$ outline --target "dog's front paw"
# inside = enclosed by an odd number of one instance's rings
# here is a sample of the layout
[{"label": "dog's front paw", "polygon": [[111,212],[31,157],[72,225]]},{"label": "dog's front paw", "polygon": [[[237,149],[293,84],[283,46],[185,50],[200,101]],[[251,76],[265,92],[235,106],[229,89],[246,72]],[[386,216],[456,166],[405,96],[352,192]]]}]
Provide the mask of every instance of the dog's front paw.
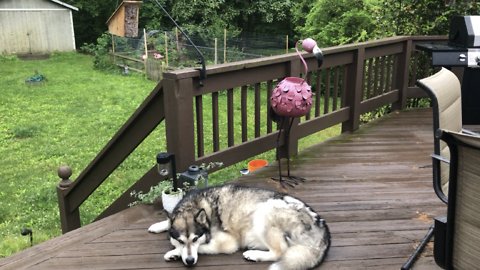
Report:
[{"label": "dog's front paw", "polygon": [[246,260],[250,261],[259,262],[257,261],[262,261],[262,256],[264,253],[263,251],[255,250],[248,250],[244,252],[243,251],[243,256]]},{"label": "dog's front paw", "polygon": [[256,250],[248,250],[243,253],[243,256],[246,260],[258,262],[263,261],[276,261],[279,259],[279,255],[277,255],[274,253],[270,251]]},{"label": "dog's front paw", "polygon": [[159,222],[151,225],[148,229],[149,232],[154,233],[159,233],[164,232],[170,229],[170,220],[164,220],[166,221]]},{"label": "dog's front paw", "polygon": [[166,253],[164,256],[165,261],[175,261],[179,259],[180,259],[181,255],[179,251],[180,250],[175,249]]}]

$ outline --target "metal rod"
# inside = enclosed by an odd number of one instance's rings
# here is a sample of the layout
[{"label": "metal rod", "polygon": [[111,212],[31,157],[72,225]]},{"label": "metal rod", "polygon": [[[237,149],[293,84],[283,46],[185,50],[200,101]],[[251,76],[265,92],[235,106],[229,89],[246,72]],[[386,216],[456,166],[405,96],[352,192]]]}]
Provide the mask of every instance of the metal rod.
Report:
[{"label": "metal rod", "polygon": [[200,86],[203,86],[203,81],[206,77],[206,71],[205,60],[203,55],[198,48],[189,37],[178,24],[158,1],[159,0],[154,0],[158,7],[160,7],[162,10],[167,16],[174,24],[182,34],[189,42],[194,48],[199,56],[200,60],[200,63],[202,66],[200,70],[200,82],[199,80]]},{"label": "metal rod", "polygon": [[434,225],[432,225],[429,229],[427,233],[415,250],[405,263],[401,268],[401,270],[407,270],[411,269],[417,258],[421,253],[427,244],[430,240],[433,235],[434,229]]}]

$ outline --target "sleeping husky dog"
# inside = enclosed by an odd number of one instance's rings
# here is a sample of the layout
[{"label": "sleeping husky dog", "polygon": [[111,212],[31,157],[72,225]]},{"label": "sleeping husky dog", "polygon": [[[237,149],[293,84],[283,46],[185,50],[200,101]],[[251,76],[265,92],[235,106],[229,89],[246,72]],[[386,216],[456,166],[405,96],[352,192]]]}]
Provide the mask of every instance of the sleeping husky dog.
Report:
[{"label": "sleeping husky dog", "polygon": [[181,259],[185,265],[192,266],[196,264],[198,259],[198,254],[231,254],[240,249],[247,249],[243,253],[243,257],[250,261],[276,261],[268,269],[308,269],[313,268],[322,262],[330,245],[330,235],[326,222],[306,204],[291,196],[268,190],[231,185],[224,185],[191,191],[179,202],[167,220],[151,225],[148,231],[154,233],[159,233],[168,230],[173,250],[167,252],[164,257],[167,261]]}]

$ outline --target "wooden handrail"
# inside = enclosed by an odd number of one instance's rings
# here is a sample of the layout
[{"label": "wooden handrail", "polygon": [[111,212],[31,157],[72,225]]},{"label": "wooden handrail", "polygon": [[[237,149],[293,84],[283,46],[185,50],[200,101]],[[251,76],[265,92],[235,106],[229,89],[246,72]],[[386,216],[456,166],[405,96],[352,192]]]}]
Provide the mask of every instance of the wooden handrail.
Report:
[{"label": "wooden handrail", "polygon": [[[323,49],[325,57],[322,67],[318,68],[313,54],[303,53],[310,72],[304,75],[302,64],[295,53],[212,66],[207,68],[207,78],[201,87],[199,83],[199,71],[194,69],[175,70],[164,74],[163,79],[129,119],[75,181],[70,181],[68,171],[63,169],[59,174],[62,180],[57,187],[63,233],[80,227],[79,207],[154,129],[160,123],[165,120],[168,152],[175,153],[178,172],[184,170],[190,165],[218,161],[228,166],[275,148],[277,132],[268,115],[263,113],[268,106],[268,96],[276,82],[287,76],[305,76],[315,91],[314,104],[309,115],[294,123],[290,140],[290,153],[296,154],[299,139],[337,124],[342,124],[342,133],[360,128],[360,115],[392,103],[394,109],[405,109],[407,97],[422,95],[412,85],[409,73],[416,42],[446,40],[445,36],[427,37],[410,37],[400,36],[380,40],[339,46]],[[160,179],[152,168],[97,218],[104,217],[124,209],[132,199],[129,195],[131,190],[145,191]],[[202,112],[204,108],[212,105],[213,119],[208,119]],[[218,106],[220,98],[225,98],[226,110],[220,110]],[[214,149],[205,149],[207,139],[213,141]],[[246,107],[249,103],[254,104],[254,112],[248,113]],[[234,138],[235,129],[241,129],[241,138]],[[252,135],[247,131],[249,124],[254,127]],[[220,125],[220,117],[225,117],[226,125]],[[207,132],[213,125],[212,138]],[[240,119],[241,124],[235,124],[234,119]],[[222,132],[229,133],[222,138]],[[206,104],[207,97],[212,103]],[[280,153],[286,152],[281,148]]]},{"label": "wooden handrail", "polygon": [[163,96],[164,96],[162,83],[159,83],[151,93],[134,113],[88,166],[80,174],[75,181],[67,185],[58,186],[57,190],[59,201],[62,229],[64,233],[76,228],[80,227],[80,220],[78,208],[128,156],[158,125],[164,118],[165,114]]}]

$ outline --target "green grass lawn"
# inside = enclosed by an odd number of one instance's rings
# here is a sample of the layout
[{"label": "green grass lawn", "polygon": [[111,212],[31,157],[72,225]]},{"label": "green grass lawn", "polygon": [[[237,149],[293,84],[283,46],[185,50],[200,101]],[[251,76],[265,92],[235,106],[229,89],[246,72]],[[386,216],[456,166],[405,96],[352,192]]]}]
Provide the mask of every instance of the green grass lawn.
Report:
[{"label": "green grass lawn", "polygon": [[[91,57],[74,53],[54,54],[50,59],[44,60],[26,61],[10,58],[0,58],[0,154],[1,158],[0,167],[0,257],[4,257],[29,245],[28,239],[19,235],[23,226],[33,228],[35,244],[60,234],[57,200],[55,187],[59,180],[56,174],[58,166],[65,164],[72,166],[75,177],[88,164],[155,86],[155,82],[146,80],[141,76],[134,75],[126,77],[116,74],[110,74],[93,70]],[[25,79],[33,75],[37,71],[49,80],[43,85],[31,86],[25,84]],[[131,183],[133,179],[122,179],[122,175],[117,175],[111,182],[127,181]],[[84,210],[88,213],[94,204],[90,203]],[[105,199],[94,203],[102,205],[110,200]],[[150,156],[151,161],[148,165],[152,165],[154,161]]]},{"label": "green grass lawn", "polygon": [[[8,256],[29,246],[29,240],[19,234],[23,227],[32,228],[34,235],[34,245],[61,234],[56,193],[55,187],[59,181],[57,170],[60,165],[67,164],[73,168],[73,181],[103,147],[157,84],[139,75],[125,76],[93,70],[92,57],[75,53],[53,54],[49,59],[27,61],[9,57],[0,57],[0,228],[0,257]],[[87,224],[94,218],[128,187],[155,163],[155,154],[165,149],[163,124],[153,132],[102,186],[93,194],[81,208],[82,221]],[[212,174],[209,178],[212,183],[218,183],[239,177],[239,170],[246,167],[246,161]],[[301,140],[300,149],[337,134],[340,128],[336,127]],[[41,86],[30,86],[25,84],[25,79],[35,74],[36,70],[49,80]],[[274,162],[274,150],[259,156]]]}]

